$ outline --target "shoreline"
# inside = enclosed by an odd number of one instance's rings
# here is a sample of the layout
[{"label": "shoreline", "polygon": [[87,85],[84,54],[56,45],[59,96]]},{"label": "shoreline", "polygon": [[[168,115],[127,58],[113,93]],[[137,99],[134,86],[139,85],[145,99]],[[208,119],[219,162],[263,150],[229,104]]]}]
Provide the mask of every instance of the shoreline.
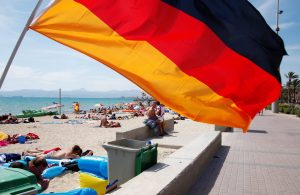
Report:
[{"label": "shoreline", "polygon": [[[41,110],[41,108],[51,105],[54,102],[59,102],[59,98],[51,97],[0,97],[0,115],[12,113],[12,115],[16,115],[21,114],[23,110]],[[100,103],[106,106],[111,106],[117,104],[122,104],[131,102],[136,98],[132,97],[127,97],[105,98],[74,98],[62,97],[62,104],[65,107],[62,107],[62,113],[72,114],[73,110],[72,104],[75,102],[79,102],[81,106],[80,105],[80,110],[88,110],[86,111],[97,107],[93,106]],[[59,111],[56,109],[52,109],[52,111]]]}]

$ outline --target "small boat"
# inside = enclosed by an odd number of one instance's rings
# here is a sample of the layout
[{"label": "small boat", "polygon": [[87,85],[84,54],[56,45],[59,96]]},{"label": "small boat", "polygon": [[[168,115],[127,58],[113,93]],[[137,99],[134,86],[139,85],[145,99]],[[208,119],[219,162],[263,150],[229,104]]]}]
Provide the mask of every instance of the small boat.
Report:
[{"label": "small boat", "polygon": [[64,106],[58,103],[53,102],[53,104],[49,106],[45,107],[44,107],[41,109],[46,111],[47,110],[59,108]]},{"label": "small boat", "polygon": [[58,115],[58,112],[56,111],[50,111],[34,110],[24,110],[23,112],[22,110],[23,114],[17,115],[15,116],[18,118],[22,118],[37,117],[45,116],[50,115]]}]

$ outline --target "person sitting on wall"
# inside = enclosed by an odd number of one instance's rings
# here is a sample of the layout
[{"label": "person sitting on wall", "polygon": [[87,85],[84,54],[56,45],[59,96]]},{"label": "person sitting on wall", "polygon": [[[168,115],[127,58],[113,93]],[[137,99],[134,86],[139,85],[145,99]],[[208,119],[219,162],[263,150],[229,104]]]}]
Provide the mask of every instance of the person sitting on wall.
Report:
[{"label": "person sitting on wall", "polygon": [[157,103],[155,102],[153,102],[151,106],[148,109],[147,113],[148,119],[146,119],[145,124],[151,128],[151,129],[155,129],[158,125],[159,132],[159,135],[162,136],[164,135],[164,131],[163,128],[162,128],[160,123],[161,123],[156,114]]}]

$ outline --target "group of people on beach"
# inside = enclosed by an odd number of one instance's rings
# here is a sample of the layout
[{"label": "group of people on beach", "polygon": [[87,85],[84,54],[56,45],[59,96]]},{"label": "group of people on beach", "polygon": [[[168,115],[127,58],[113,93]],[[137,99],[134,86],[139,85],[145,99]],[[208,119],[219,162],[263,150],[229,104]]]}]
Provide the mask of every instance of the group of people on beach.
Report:
[{"label": "group of people on beach", "polygon": [[0,116],[0,124],[13,124],[24,123],[28,123],[35,122],[35,119],[33,117],[25,118],[20,120],[15,116],[13,116],[10,112],[9,114],[5,114]]},{"label": "group of people on beach", "polygon": [[37,180],[37,181],[41,186],[43,191],[47,189],[49,185],[50,180],[48,179],[43,178],[42,175],[43,171],[49,167],[48,163],[47,163],[46,159],[76,159],[81,157],[82,156],[90,156],[94,155],[92,150],[88,150],[84,152],[82,150],[79,145],[74,145],[72,148],[68,149],[64,149],[56,148],[49,150],[44,150],[38,149],[32,150],[28,150],[21,155],[25,156],[29,156],[36,157],[32,160],[26,160],[28,161],[26,165],[22,163],[17,161],[10,164],[10,168],[20,168],[28,171],[32,173],[36,176]]}]

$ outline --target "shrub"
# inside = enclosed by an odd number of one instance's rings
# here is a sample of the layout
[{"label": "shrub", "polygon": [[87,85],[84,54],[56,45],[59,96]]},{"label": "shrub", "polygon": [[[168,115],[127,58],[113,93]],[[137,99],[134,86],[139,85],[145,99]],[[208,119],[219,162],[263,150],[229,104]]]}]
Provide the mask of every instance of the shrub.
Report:
[{"label": "shrub", "polygon": [[283,107],[283,112],[286,114],[290,114],[291,110],[291,108],[289,107],[285,107],[284,109]]},{"label": "shrub", "polygon": [[295,113],[297,117],[300,117],[300,109],[299,108],[295,108]]},{"label": "shrub", "polygon": [[290,114],[294,115],[295,113],[295,111],[292,107],[290,110]]}]

